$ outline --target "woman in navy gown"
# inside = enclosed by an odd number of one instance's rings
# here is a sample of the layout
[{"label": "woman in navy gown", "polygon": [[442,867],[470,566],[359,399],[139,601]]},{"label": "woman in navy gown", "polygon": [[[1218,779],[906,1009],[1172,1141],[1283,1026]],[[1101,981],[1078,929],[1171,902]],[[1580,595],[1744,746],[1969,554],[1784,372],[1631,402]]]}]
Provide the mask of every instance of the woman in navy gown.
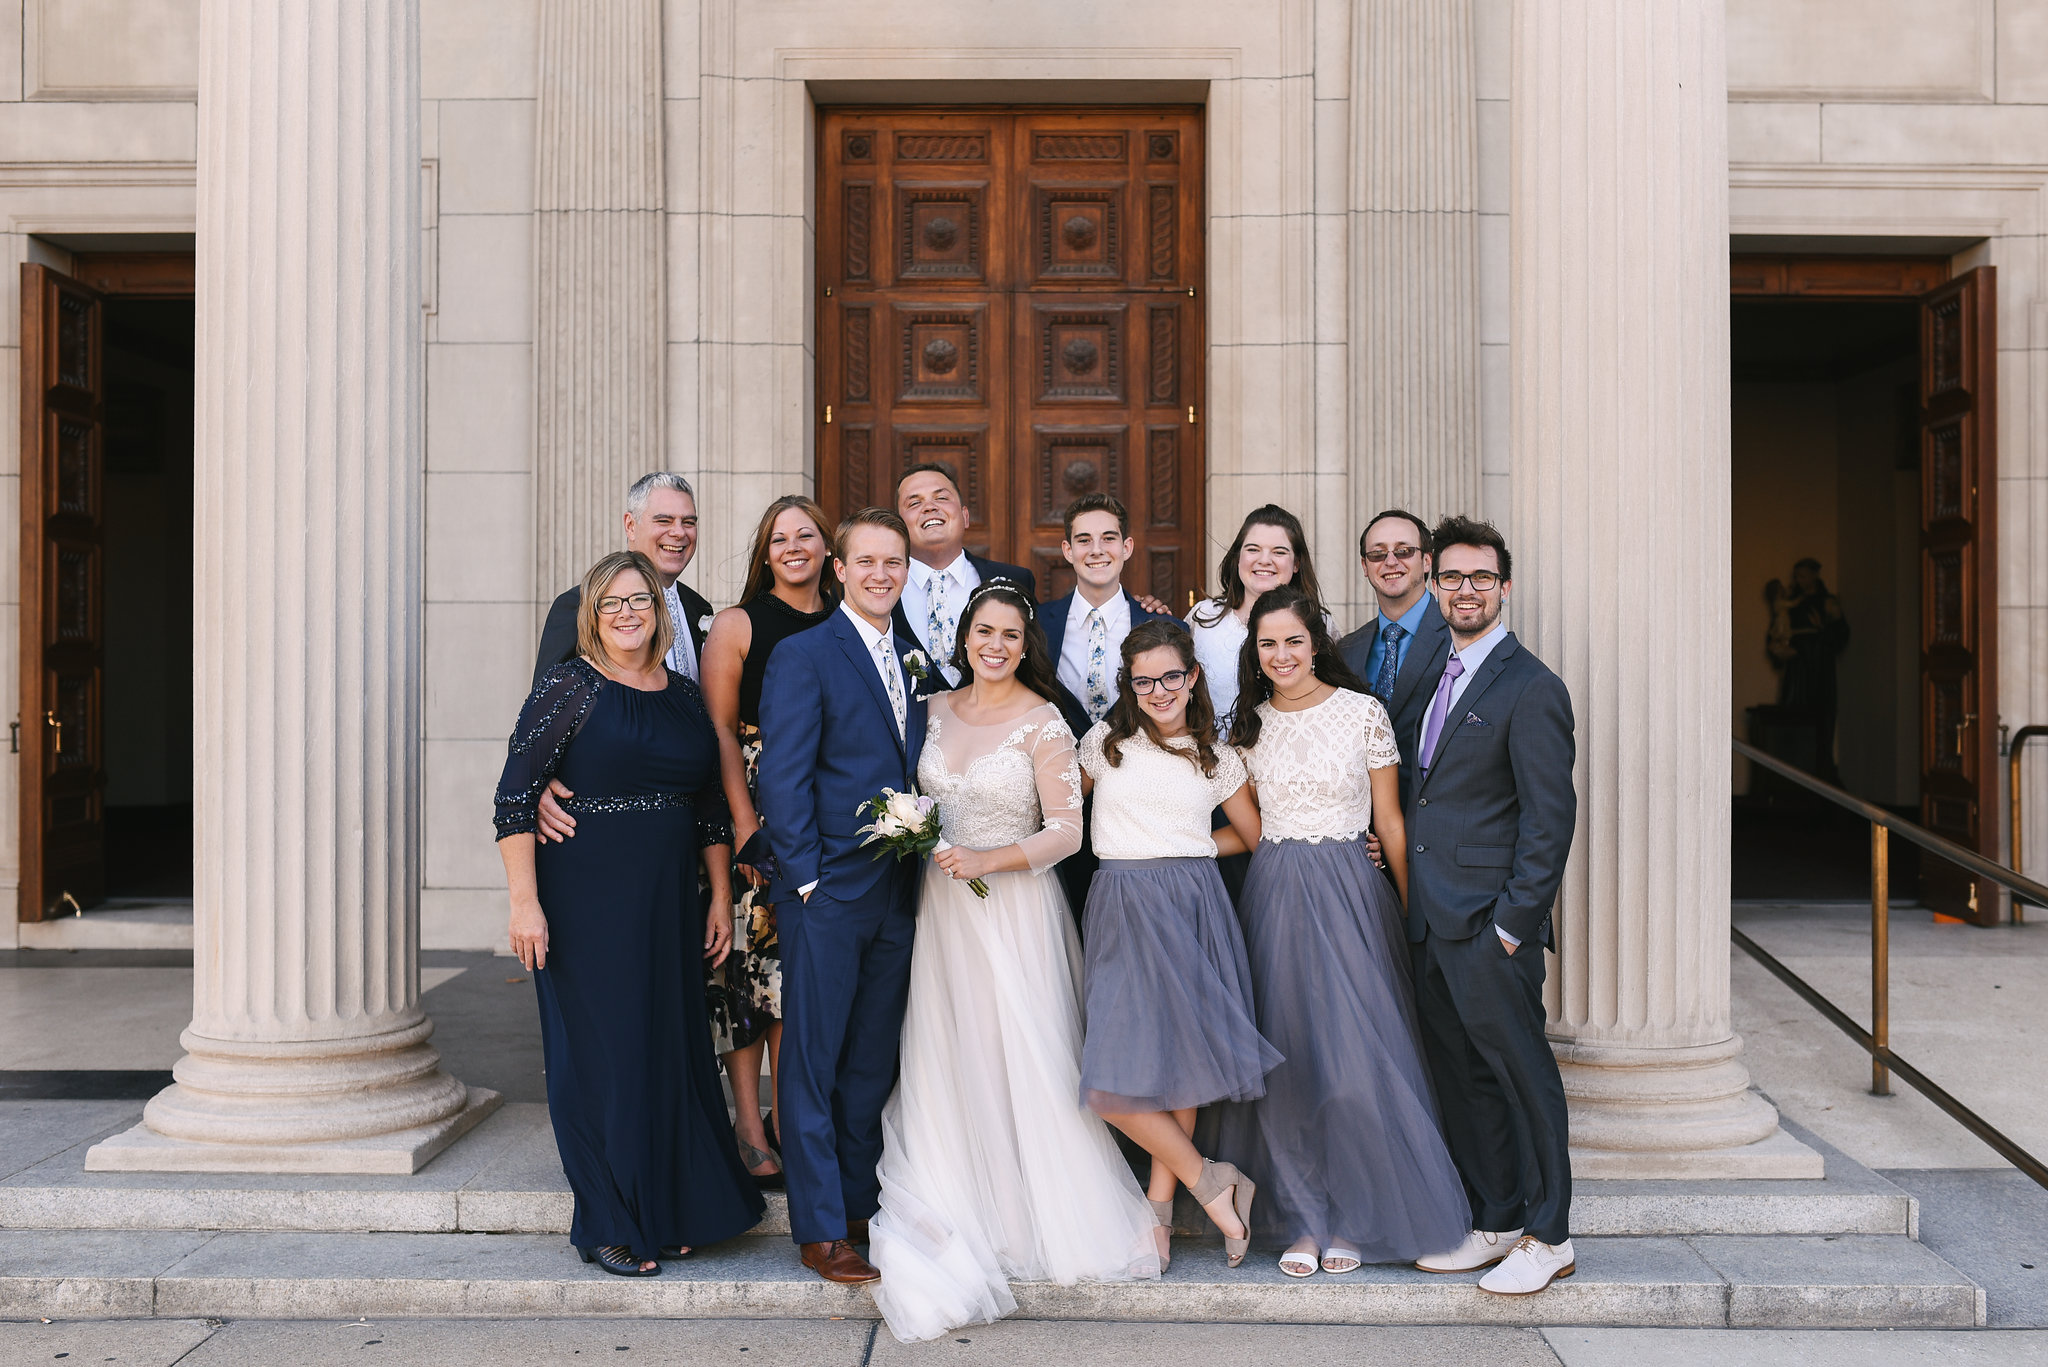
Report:
[{"label": "woman in navy gown", "polygon": [[[551,1119],[576,1206],[570,1239],[585,1259],[621,1276],[656,1275],[659,1259],[744,1233],[760,1220],[765,1204],[734,1147],[709,1031],[699,956],[721,961],[731,946],[730,821],[721,788],[718,747],[698,686],[664,665],[673,631],[652,564],[633,551],[600,559],[582,581],[578,656],[547,671],[523,708],[496,796],[496,826],[511,893],[511,944],[537,983]],[[578,839],[535,848],[536,805],[552,777],[560,777],[577,796],[563,804],[579,820]],[[700,857],[710,879],[711,905],[699,906],[696,870]]]}]

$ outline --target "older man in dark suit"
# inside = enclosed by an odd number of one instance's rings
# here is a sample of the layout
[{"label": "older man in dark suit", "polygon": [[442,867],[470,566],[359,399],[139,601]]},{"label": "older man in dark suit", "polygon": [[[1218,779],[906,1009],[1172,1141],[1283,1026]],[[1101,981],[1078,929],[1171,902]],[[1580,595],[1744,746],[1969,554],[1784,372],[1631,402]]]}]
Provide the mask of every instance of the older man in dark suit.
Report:
[{"label": "older man in dark suit", "polygon": [[1396,507],[1376,514],[1360,534],[1359,551],[1365,576],[1377,600],[1376,616],[1338,642],[1342,658],[1388,708],[1400,748],[1400,788],[1404,804],[1413,791],[1416,745],[1430,690],[1423,683],[1438,678],[1450,649],[1448,629],[1428,588],[1433,565],[1432,537],[1419,516]]},{"label": "older man in dark suit", "polygon": [[1406,809],[1410,845],[1408,933],[1414,960],[1419,1021],[1450,1148],[1472,1202],[1473,1230],[1459,1247],[1417,1261],[1426,1271],[1459,1272],[1496,1264],[1479,1285],[1498,1294],[1529,1295],[1575,1269],[1568,1224],[1571,1183],[1565,1094],[1545,1032],[1543,947],[1554,946],[1553,908],[1576,824],[1574,716],[1566,687],[1499,621],[1511,588],[1509,549],[1491,524],[1452,517],[1435,528],[1435,593],[1453,647],[1434,680],[1416,741],[1416,782]]}]

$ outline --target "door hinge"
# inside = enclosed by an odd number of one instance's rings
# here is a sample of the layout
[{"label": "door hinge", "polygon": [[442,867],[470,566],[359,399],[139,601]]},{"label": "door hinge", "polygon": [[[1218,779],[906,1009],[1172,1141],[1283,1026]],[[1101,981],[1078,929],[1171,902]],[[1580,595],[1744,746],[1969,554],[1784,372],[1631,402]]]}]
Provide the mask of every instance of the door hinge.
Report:
[{"label": "door hinge", "polygon": [[1196,288],[1192,285],[1187,288],[1187,295],[1190,299],[1196,297]]},{"label": "door hinge", "polygon": [[1977,720],[1976,714],[1967,711],[1956,725],[1956,753],[1959,758],[1965,754],[1965,733]]},{"label": "door hinge", "polygon": [[824,421],[826,425],[831,425],[833,421],[833,412],[832,405],[828,404],[825,408]]},{"label": "door hinge", "polygon": [[18,716],[10,724],[10,753],[19,753],[19,743],[20,721]]},{"label": "door hinge", "polygon": [[1187,420],[1188,424],[1192,425],[1197,423],[1196,409],[1193,405],[1189,405],[1187,411]]},{"label": "door hinge", "polygon": [[54,710],[46,711],[46,724],[55,731],[53,753],[61,755],[63,743],[63,724],[55,715]]},{"label": "door hinge", "polygon": [[826,284],[823,291],[825,298],[833,297],[833,288],[830,284]]}]

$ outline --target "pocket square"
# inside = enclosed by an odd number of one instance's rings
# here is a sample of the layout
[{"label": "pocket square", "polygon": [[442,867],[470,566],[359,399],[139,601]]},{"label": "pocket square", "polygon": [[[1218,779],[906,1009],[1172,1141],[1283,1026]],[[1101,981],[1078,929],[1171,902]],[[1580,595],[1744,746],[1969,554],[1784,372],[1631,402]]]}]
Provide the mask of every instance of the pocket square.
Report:
[{"label": "pocket square", "polygon": [[1480,727],[1486,727],[1490,725],[1475,713],[1468,711],[1462,724]]}]

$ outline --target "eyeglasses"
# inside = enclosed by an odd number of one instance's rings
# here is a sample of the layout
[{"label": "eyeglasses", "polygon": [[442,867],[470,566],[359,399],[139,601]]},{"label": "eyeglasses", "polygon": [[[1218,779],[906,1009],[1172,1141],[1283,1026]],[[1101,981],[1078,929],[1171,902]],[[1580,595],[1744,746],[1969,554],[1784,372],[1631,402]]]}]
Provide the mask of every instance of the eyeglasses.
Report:
[{"label": "eyeglasses", "polygon": [[1405,544],[1395,546],[1390,549],[1378,547],[1365,551],[1362,558],[1369,563],[1378,564],[1384,562],[1390,555],[1398,561],[1405,562],[1412,560],[1422,552],[1419,547]]},{"label": "eyeglasses", "polygon": [[1435,582],[1441,588],[1454,592],[1459,591],[1468,585],[1476,591],[1485,592],[1495,588],[1503,581],[1497,572],[1479,571],[1468,573],[1452,570],[1436,572]]},{"label": "eyeglasses", "polygon": [[1130,680],[1132,691],[1139,695],[1148,695],[1154,691],[1155,686],[1163,687],[1167,692],[1177,692],[1185,687],[1190,677],[1189,671],[1181,670],[1174,670],[1157,677],[1141,676],[1132,676]]},{"label": "eyeglasses", "polygon": [[607,596],[599,598],[596,605],[598,613],[605,616],[617,615],[623,608],[629,607],[638,613],[650,610],[655,600],[653,594],[645,592],[624,596]]}]

